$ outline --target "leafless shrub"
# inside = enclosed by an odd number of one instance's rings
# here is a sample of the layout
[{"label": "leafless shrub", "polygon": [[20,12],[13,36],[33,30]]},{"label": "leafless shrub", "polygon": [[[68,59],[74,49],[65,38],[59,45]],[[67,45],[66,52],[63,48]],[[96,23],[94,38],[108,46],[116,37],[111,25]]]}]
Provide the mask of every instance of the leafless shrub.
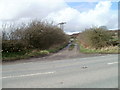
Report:
[{"label": "leafless shrub", "polygon": [[[11,49],[10,48],[15,48],[14,47],[14,42],[17,42],[23,46],[20,46],[21,50],[28,49],[32,49],[36,48],[41,49],[47,49],[55,45],[56,44],[61,44],[61,45],[68,42],[68,38],[66,34],[59,28],[56,26],[52,24],[46,23],[48,22],[37,21],[33,21],[27,24],[22,24],[21,27],[14,27],[14,28],[12,27],[11,31],[8,33],[7,34],[4,30],[2,34],[3,38],[2,37],[3,41],[3,46],[4,44],[3,49],[6,49],[4,48],[9,47],[8,51],[10,49],[11,52]],[[13,44],[10,44],[11,43]]]},{"label": "leafless shrub", "polygon": [[108,32],[108,30],[102,28],[98,28],[94,27],[96,28],[85,29],[87,30],[83,31],[81,35],[79,35],[79,39],[82,44],[87,47],[92,47],[98,49],[96,48],[100,48],[111,45],[111,42],[110,42],[112,38],[112,34]]}]

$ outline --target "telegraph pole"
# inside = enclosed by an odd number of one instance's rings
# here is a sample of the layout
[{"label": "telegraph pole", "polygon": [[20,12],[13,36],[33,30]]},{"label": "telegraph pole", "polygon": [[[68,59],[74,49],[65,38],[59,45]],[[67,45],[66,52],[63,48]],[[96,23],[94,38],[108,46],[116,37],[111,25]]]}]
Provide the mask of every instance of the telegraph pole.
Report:
[{"label": "telegraph pole", "polygon": [[64,24],[66,24],[66,22],[62,22],[57,24],[61,26],[60,27],[63,31],[64,27]]}]

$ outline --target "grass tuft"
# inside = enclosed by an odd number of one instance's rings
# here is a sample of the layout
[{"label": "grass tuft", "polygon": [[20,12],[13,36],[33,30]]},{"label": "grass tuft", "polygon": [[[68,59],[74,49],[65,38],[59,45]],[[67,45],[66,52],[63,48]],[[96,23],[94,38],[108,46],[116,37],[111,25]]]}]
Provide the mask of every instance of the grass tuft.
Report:
[{"label": "grass tuft", "polygon": [[69,50],[73,50],[73,49],[75,45],[73,43],[69,46]]}]

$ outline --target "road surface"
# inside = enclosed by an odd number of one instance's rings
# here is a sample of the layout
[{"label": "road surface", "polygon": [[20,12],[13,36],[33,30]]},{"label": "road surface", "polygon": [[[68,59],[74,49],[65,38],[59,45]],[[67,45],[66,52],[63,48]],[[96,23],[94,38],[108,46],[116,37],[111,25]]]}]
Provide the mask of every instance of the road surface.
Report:
[{"label": "road surface", "polygon": [[112,55],[107,54],[109,55],[99,56],[90,57],[82,58],[77,58],[58,60],[54,60],[49,62],[47,61],[28,62],[12,64],[6,64],[2,66],[3,71],[2,74],[2,87],[5,88],[117,88],[118,86],[118,55],[116,54],[110,54]]}]

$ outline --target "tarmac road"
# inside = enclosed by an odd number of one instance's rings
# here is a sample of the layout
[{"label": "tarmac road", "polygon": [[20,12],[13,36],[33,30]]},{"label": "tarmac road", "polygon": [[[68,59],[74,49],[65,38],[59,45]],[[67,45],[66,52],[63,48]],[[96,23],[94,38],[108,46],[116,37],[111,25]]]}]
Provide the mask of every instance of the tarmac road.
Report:
[{"label": "tarmac road", "polygon": [[109,55],[99,56],[90,57],[82,58],[77,58],[57,60],[49,61],[51,62],[46,61],[28,62],[19,63],[13,64],[6,64],[2,66],[2,87],[5,88],[118,88],[118,55],[116,54],[107,54]]}]

